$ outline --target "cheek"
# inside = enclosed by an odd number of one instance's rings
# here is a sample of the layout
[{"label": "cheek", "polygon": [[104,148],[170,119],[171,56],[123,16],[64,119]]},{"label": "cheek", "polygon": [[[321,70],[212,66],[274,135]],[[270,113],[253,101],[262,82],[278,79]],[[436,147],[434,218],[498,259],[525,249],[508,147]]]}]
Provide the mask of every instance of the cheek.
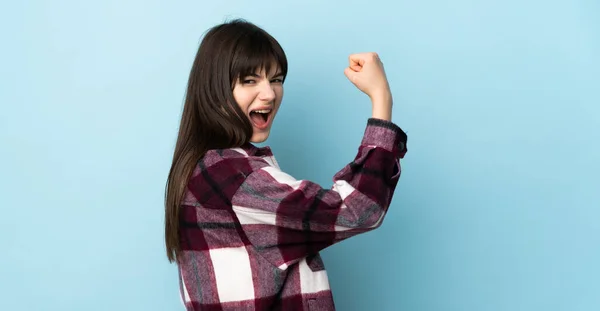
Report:
[{"label": "cheek", "polygon": [[252,98],[251,94],[240,87],[241,88],[234,88],[233,92],[233,96],[238,105],[245,111],[252,102]]},{"label": "cheek", "polygon": [[275,89],[276,99],[278,105],[280,104],[283,98],[284,92],[283,87]]}]

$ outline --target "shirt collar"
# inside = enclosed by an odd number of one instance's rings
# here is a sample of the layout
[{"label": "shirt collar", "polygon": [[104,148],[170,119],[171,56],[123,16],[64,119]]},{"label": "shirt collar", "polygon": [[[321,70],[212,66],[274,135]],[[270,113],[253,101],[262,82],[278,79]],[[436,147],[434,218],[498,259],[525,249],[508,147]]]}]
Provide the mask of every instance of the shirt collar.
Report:
[{"label": "shirt collar", "polygon": [[241,146],[241,150],[242,149],[250,156],[260,156],[258,157],[265,156],[272,156],[273,154],[271,149],[269,146],[259,147],[249,142]]}]

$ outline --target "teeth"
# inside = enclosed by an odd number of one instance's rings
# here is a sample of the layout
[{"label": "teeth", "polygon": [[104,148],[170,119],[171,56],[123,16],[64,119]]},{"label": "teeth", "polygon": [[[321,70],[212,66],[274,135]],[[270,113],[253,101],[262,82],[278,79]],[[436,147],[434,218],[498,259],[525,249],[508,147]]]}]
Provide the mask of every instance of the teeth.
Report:
[{"label": "teeth", "polygon": [[265,110],[258,110],[252,111],[256,113],[261,113],[266,114],[264,113],[269,113],[272,111],[269,109]]}]

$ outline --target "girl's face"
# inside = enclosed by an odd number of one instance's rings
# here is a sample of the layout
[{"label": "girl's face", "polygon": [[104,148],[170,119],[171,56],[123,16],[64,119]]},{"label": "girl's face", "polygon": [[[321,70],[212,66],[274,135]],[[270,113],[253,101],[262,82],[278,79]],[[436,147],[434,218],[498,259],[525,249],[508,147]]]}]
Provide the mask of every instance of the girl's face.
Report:
[{"label": "girl's face", "polygon": [[278,66],[271,66],[271,72],[266,73],[264,69],[250,76],[240,77],[239,81],[234,85],[233,94],[234,98],[242,110],[249,118],[253,128],[253,134],[250,142],[257,143],[263,142],[268,138],[272,124],[281,103],[283,95],[283,76],[278,70]]}]

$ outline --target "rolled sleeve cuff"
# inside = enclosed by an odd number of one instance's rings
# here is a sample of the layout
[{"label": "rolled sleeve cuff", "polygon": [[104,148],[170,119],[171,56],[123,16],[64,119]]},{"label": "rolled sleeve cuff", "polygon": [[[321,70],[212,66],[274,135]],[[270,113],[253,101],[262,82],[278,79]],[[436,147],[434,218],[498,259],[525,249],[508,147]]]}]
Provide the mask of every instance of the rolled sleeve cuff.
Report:
[{"label": "rolled sleeve cuff", "polygon": [[364,146],[376,146],[392,152],[400,158],[404,157],[404,156],[407,151],[407,135],[402,129],[393,122],[380,119],[368,118],[367,125],[361,144]]}]

